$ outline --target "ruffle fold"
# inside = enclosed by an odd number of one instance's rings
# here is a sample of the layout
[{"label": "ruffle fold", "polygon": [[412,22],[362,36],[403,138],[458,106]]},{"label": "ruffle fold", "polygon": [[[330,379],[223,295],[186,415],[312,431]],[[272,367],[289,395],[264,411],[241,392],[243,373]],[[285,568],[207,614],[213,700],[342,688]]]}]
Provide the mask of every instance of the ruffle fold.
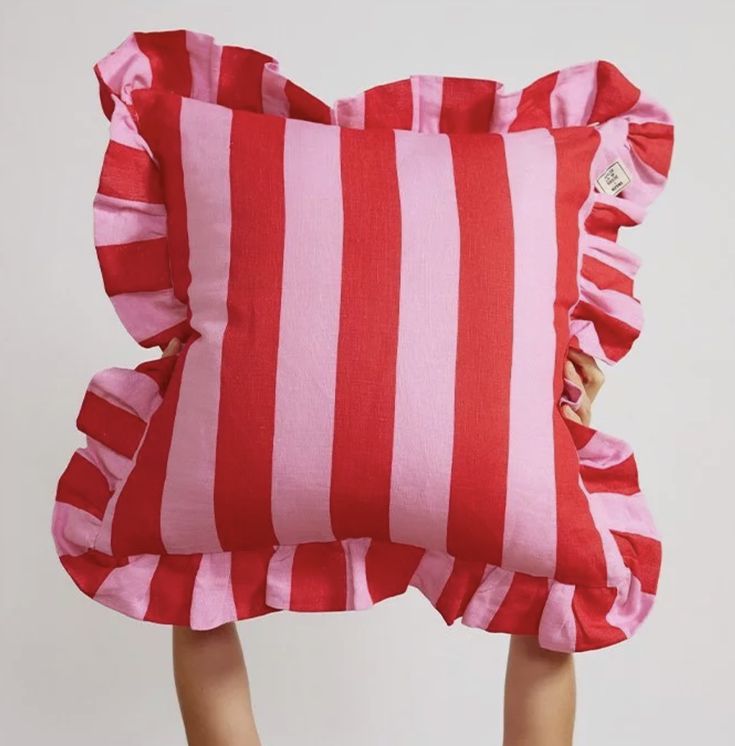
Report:
[{"label": "ruffle fold", "polygon": [[[58,483],[52,530],[62,564],[80,589],[95,600],[135,618],[202,629],[282,609],[324,611],[364,609],[413,587],[422,592],[449,625],[457,621],[490,631],[537,635],[542,646],[559,651],[582,651],[611,645],[632,635],[650,611],[655,596],[661,558],[660,541],[639,486],[635,459],[627,443],[565,418],[580,459],[580,481],[602,540],[608,571],[607,587],[580,587],[415,547],[363,538],[211,554],[112,556],[109,538],[110,517],[154,412],[160,406],[179,354],[140,363],[135,369],[109,368],[93,376],[77,417],[77,428],[86,435],[86,445],[75,451]],[[593,126],[601,139],[590,173],[590,195],[580,214],[578,300],[570,312],[570,345],[610,365],[628,353],[643,326],[640,305],[632,290],[640,259],[617,242],[620,227],[640,224],[649,205],[667,182],[674,131],[666,111],[635,87],[608,61],[594,61],[550,73],[520,91],[508,92],[497,81],[418,75],[377,86],[329,106],[282,75],[276,59],[255,50],[218,46],[209,35],[179,30],[133,34],[95,65],[103,109],[110,122],[110,137],[94,202],[95,243],[106,290],[124,326],[143,347],[164,346],[174,335],[186,341],[190,333],[185,278],[171,266],[163,189],[152,152],[137,130],[130,92],[139,88],[157,87],[223,105],[349,127],[366,127],[366,97],[371,100],[369,125],[437,132],[451,124],[468,132],[486,122],[484,131],[514,131],[535,126]],[[617,159],[633,179],[617,196],[604,195],[595,184],[599,175]],[[580,405],[582,390],[565,378],[560,404]],[[441,106],[442,80],[452,82],[451,106]],[[298,579],[308,578],[306,593]]]}]

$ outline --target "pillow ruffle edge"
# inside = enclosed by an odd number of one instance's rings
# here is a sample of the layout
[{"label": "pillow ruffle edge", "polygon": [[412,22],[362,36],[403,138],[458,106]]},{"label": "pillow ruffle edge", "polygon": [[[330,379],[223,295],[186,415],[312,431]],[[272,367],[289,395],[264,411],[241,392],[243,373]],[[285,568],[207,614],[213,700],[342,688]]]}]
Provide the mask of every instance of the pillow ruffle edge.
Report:
[{"label": "pillow ruffle edge", "polygon": [[[313,611],[361,609],[416,587],[450,624],[459,619],[466,625],[492,631],[537,635],[542,647],[569,652],[601,648],[630,637],[650,611],[655,596],[661,557],[660,543],[639,488],[635,460],[627,443],[566,419],[580,459],[580,480],[603,538],[610,579],[607,587],[586,588],[452,557],[439,552],[363,538],[215,554],[112,556],[103,527],[104,519],[132,467],[152,414],[159,407],[179,355],[140,363],[134,370],[111,368],[94,375],[83,400],[76,426],[87,435],[87,446],[76,450],[58,484],[52,529],[62,564],[79,588],[94,600],[135,618],[202,629],[282,609]],[[641,330],[640,308],[632,287],[639,260],[616,241],[619,227],[640,224],[648,206],[666,184],[674,132],[666,112],[636,89],[610,62],[595,61],[553,73],[512,94],[495,87],[494,127],[507,132],[521,112],[554,126],[594,125],[601,137],[590,179],[591,185],[610,160],[621,158],[634,181],[615,198],[592,190],[580,224],[579,298],[570,315],[570,344],[611,365],[624,357]],[[199,98],[216,102],[222,49],[208,35],[174,31],[133,34],[95,66],[103,107],[110,121],[110,137],[94,202],[95,242],[106,290],[125,327],[143,347],[164,346],[176,335],[185,341],[189,333],[187,301],[168,259],[165,205],[155,160],[136,127],[130,91],[151,85],[151,58],[159,81],[175,92],[184,84]],[[340,100],[330,108],[280,75],[277,61],[254,50],[228,48],[262,77],[264,111],[284,113],[282,93],[291,85],[291,101],[299,101],[303,118],[355,127],[365,94]],[[411,76],[423,132],[439,127],[432,76]],[[310,587],[320,589],[311,599],[299,593],[296,569],[308,570]],[[581,392],[566,379],[562,401],[578,406]],[[145,36],[157,53],[144,59],[140,47]],[[376,87],[388,94],[400,81]],[[547,94],[553,76],[555,96]]]}]

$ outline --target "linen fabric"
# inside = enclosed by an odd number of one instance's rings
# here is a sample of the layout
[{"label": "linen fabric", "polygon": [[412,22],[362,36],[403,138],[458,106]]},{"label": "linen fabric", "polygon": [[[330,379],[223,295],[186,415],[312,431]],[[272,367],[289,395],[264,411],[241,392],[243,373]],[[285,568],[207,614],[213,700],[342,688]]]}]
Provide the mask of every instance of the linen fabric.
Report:
[{"label": "linen fabric", "polygon": [[562,417],[560,404],[578,407],[581,393],[562,371],[570,347],[612,366],[627,353],[642,329],[641,306],[632,289],[640,259],[618,242],[619,227],[638,225],[668,177],[673,141],[671,117],[608,61],[593,61],[554,72],[511,94],[496,80],[418,75],[376,86],[330,106],[283,76],[276,59],[256,50],[217,45],[209,35],[180,30],[132,34],[94,66],[111,132],[94,203],[96,249],[106,292],[126,329],[144,348],[163,347],[176,335],[185,343],[177,355],[99,371],[88,384],[76,423],[87,443],[75,451],[58,482],[52,532],[62,564],[84,594],[131,617],[201,629],[282,609],[309,611],[363,609],[415,586],[445,618],[490,631],[532,634],[548,649],[583,652],[630,638],[653,607],[661,561],[661,541],[640,488],[635,458],[628,443]]}]

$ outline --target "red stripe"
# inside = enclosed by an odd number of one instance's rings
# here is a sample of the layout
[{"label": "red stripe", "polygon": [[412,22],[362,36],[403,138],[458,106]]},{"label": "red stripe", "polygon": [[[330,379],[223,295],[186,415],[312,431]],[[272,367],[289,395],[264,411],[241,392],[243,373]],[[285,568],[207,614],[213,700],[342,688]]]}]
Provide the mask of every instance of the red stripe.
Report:
[{"label": "red stripe", "polygon": [[160,529],[162,495],[175,415],[178,403],[182,371],[185,363],[185,357],[191,345],[187,344],[175,359],[178,364],[174,369],[163,401],[151,417],[147,434],[137,455],[136,462],[121,491],[116,504],[111,530],[111,541],[113,553],[121,556],[146,553],[161,554],[165,552]]},{"label": "red stripe", "polygon": [[342,268],[342,288],[337,359],[331,486],[331,516],[336,538],[369,536],[388,540],[398,323],[401,238],[401,220],[393,132],[385,129],[361,130],[341,128],[341,164],[344,222]]},{"label": "red stripe", "polygon": [[469,602],[482,580],[486,566],[485,562],[472,562],[455,560],[453,569],[437,601],[435,606],[446,622],[450,624],[463,614]]},{"label": "red stripe", "polygon": [[619,270],[588,254],[584,254],[582,258],[581,271],[582,276],[594,283],[598,288],[613,290],[620,292],[633,297],[634,287],[634,279]]},{"label": "red stripe", "polygon": [[93,597],[110,573],[117,567],[128,564],[127,558],[122,559],[105,554],[95,549],[91,549],[78,556],[64,555],[60,557],[61,563],[79,589],[88,596]]},{"label": "red stripe", "polygon": [[572,600],[572,608],[576,623],[576,638],[575,651],[581,651],[606,647],[626,639],[625,633],[617,627],[610,624],[605,620],[616,598],[616,588],[595,588],[576,586]]},{"label": "red stripe", "polygon": [[105,245],[96,247],[106,292],[111,296],[119,293],[162,290],[171,287],[167,242],[165,237],[116,245]]},{"label": "red stripe", "polygon": [[413,103],[411,82],[409,78],[402,80],[376,86],[365,91],[364,95],[365,105],[364,129],[380,127],[411,130],[413,118]]},{"label": "red stripe", "polygon": [[233,597],[238,619],[248,618],[265,614],[275,610],[266,604],[266,586],[269,562],[275,550],[272,545],[257,549],[236,551],[231,554],[231,573]]},{"label": "red stripe", "polygon": [[283,158],[285,118],[254,116],[247,112],[235,112],[232,123],[230,161],[232,219],[229,285],[227,301],[228,321],[222,344],[221,386],[214,494],[216,522],[222,547],[230,550],[255,547],[277,542],[271,515],[271,480],[274,427],[276,370],[279,333],[284,232],[284,209]]},{"label": "red stripe", "polygon": [[377,540],[372,540],[365,557],[366,575],[369,593],[374,603],[405,592],[414,573],[426,551],[421,547],[391,543]]},{"label": "red stripe", "polygon": [[177,360],[177,355],[169,355],[167,356],[145,361],[137,365],[134,370],[148,376],[158,384],[159,390],[162,395],[166,390]]},{"label": "red stripe", "polygon": [[[600,137],[596,130],[551,129],[555,144],[557,167],[556,195],[557,233],[557,280],[554,310],[554,325],[557,342],[554,375],[554,401],[559,402],[563,388],[563,367],[566,360],[569,334],[569,310],[578,298],[577,280],[579,243],[578,215],[589,193],[589,175],[592,162],[600,142]],[[556,488],[557,560],[555,577],[563,582],[606,585],[607,569],[601,537],[595,525],[586,496],[578,484],[579,467],[577,450],[560,410],[555,408],[553,415]]]},{"label": "red stripe", "polygon": [[[181,139],[180,124],[181,96],[160,94],[142,89],[138,89],[132,92],[133,105],[137,112],[139,130],[152,149],[160,165],[165,194],[167,217],[167,241],[169,249],[170,272],[175,296],[184,304],[188,304],[188,289],[191,279],[188,263],[189,251],[186,202],[181,154]],[[187,322],[190,317],[190,311],[187,307]]]},{"label": "red stripe", "polygon": [[586,447],[589,442],[590,442],[597,432],[595,429],[565,418],[566,424],[577,449],[579,451]]},{"label": "red stripe", "polygon": [[160,203],[164,201],[160,176],[155,164],[146,152],[111,140],[107,145],[100,174],[98,192],[104,195],[122,199],[152,203]]},{"label": "red stripe", "polygon": [[145,421],[136,415],[114,404],[91,391],[86,390],[76,421],[76,425],[79,430],[126,457],[131,458],[139,444],[145,430],[146,425]]},{"label": "red stripe", "polygon": [[633,108],[640,98],[640,90],[625,77],[617,67],[606,61],[599,61],[597,68],[597,85],[595,102],[587,123],[602,122],[626,112]]},{"label": "red stripe", "polygon": [[630,568],[635,577],[640,581],[642,592],[656,595],[662,556],[662,549],[661,542],[654,538],[631,533],[611,530],[626,565]]},{"label": "red stripe", "polygon": [[628,495],[634,495],[640,492],[636,462],[632,453],[628,458],[618,464],[605,468],[598,468],[585,465],[580,466],[580,472],[586,488],[590,493],[605,492]]},{"label": "red stripe", "polygon": [[636,123],[630,122],[629,127],[629,140],[636,154],[650,167],[663,176],[668,176],[673,150],[673,126],[654,122]]},{"label": "red stripe", "polygon": [[326,124],[331,124],[331,111],[328,105],[304,89],[287,79],[284,89],[285,94],[289,104],[289,118],[311,121]]},{"label": "red stripe", "polygon": [[66,468],[57,482],[56,500],[79,508],[88,512],[102,520],[108,502],[112,493],[106,477],[99,468],[78,452],[74,452]]},{"label": "red stripe", "polygon": [[606,313],[595,306],[585,301],[579,301],[571,315],[577,319],[592,320],[602,348],[608,357],[615,362],[622,358],[628,351],[640,334],[640,329],[631,326],[617,318]]},{"label": "red stripe", "polygon": [[499,608],[487,627],[488,631],[506,632],[514,634],[526,634],[537,635],[542,613],[548,597],[549,589],[548,578],[532,576],[524,573],[515,572],[510,586]]},{"label": "red stripe", "polygon": [[259,113],[263,113],[262,80],[265,63],[272,61],[272,57],[251,49],[223,45],[221,57],[217,97],[217,103],[235,109],[241,109]]},{"label": "red stripe", "polygon": [[620,210],[612,206],[602,203],[594,203],[592,208],[585,221],[585,227],[588,232],[602,237],[614,242],[617,240],[618,233],[621,226],[629,227],[637,225],[636,221]]},{"label": "red stripe", "polygon": [[294,554],[291,578],[291,591],[289,609],[296,611],[338,611],[347,609],[347,570],[345,553],[341,543],[336,542],[305,543],[297,546]]},{"label": "red stripe", "polygon": [[489,132],[490,128],[497,86],[496,82],[487,80],[452,77],[442,77],[442,100],[439,124],[439,131],[443,133],[456,132]]},{"label": "red stripe", "polygon": [[148,607],[144,619],[150,621],[189,627],[194,585],[202,554],[168,555],[164,554],[160,558],[150,584],[150,595]]},{"label": "red stripe", "polygon": [[556,71],[545,76],[523,89],[517,108],[515,117],[508,128],[510,132],[525,130],[535,128],[552,128],[551,109],[551,95],[555,87],[559,73]]},{"label": "red stripe", "polygon": [[173,326],[159,332],[145,339],[139,341],[139,344],[143,347],[149,348],[154,346],[158,346],[164,349],[171,340],[175,337],[183,341],[187,339],[192,332],[191,327],[188,320],[183,320]]},{"label": "red stripe", "polygon": [[450,135],[460,226],[460,252],[454,441],[447,540],[448,553],[501,565],[508,457],[510,367],[513,324],[514,268],[512,212],[503,140],[499,134],[481,138]]},{"label": "red stripe", "polygon": [[186,97],[191,96],[192,78],[189,53],[187,47],[185,30],[173,30],[154,32],[135,32],[134,36],[137,44],[142,53],[148,58],[152,72],[152,88],[170,91]]}]

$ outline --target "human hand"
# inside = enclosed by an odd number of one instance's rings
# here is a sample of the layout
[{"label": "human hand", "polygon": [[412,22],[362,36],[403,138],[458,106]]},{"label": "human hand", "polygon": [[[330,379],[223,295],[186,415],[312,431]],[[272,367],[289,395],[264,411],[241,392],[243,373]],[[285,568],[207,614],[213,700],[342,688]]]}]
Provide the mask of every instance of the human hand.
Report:
[{"label": "human hand", "polygon": [[161,357],[165,357],[176,354],[180,351],[181,347],[181,341],[178,337],[173,337],[170,341],[162,353]]},{"label": "human hand", "polygon": [[587,426],[591,423],[591,405],[605,380],[604,374],[598,366],[594,358],[570,347],[564,369],[565,376],[583,390],[580,407],[576,411],[566,403],[561,408],[562,414],[567,418]]}]

